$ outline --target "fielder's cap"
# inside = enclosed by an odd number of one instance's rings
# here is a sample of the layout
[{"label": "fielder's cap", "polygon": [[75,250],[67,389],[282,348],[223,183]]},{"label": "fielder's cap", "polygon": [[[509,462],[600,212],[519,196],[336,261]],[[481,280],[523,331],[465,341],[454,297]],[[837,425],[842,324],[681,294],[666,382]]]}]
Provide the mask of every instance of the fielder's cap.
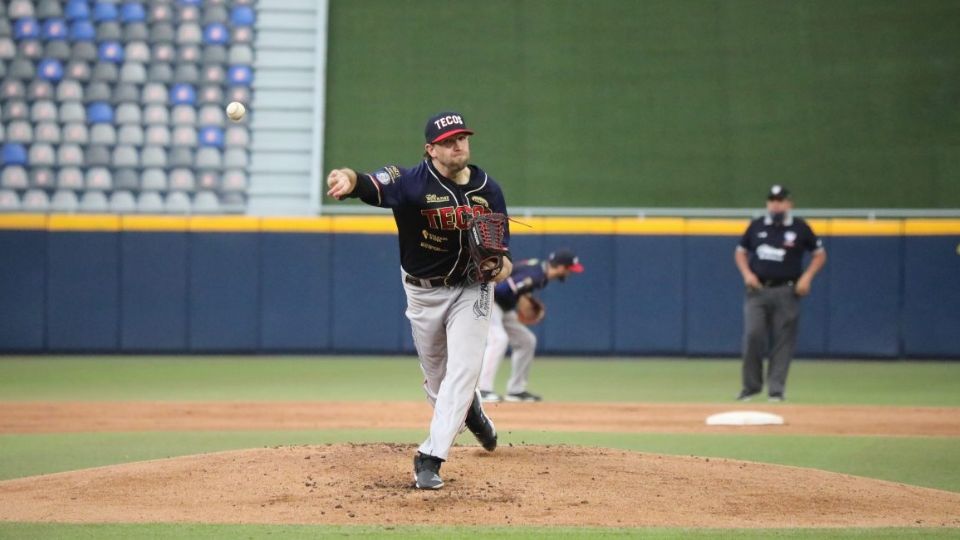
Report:
[{"label": "fielder's cap", "polygon": [[790,191],[785,187],[779,184],[771,186],[767,196],[767,200],[782,200],[790,198]]},{"label": "fielder's cap", "polygon": [[584,271],[584,267],[579,261],[578,257],[570,249],[560,249],[548,255],[548,263],[552,266],[564,266],[574,273],[580,273]]},{"label": "fielder's cap", "polygon": [[455,112],[442,112],[435,115],[428,120],[425,127],[425,138],[427,143],[434,144],[454,135],[462,133],[470,135],[474,133],[472,130],[468,129],[462,115]]}]

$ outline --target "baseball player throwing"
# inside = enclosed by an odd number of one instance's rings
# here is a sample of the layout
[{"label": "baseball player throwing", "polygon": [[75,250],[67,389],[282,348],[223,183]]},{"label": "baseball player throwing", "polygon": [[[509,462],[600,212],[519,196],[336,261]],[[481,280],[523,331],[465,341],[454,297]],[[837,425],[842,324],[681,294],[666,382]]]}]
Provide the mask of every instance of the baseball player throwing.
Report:
[{"label": "baseball player throwing", "polygon": [[[503,400],[517,402],[541,401],[541,396],[527,391],[529,373],[533,362],[537,338],[520,319],[517,312],[518,303],[522,297],[547,286],[550,280],[555,279],[562,281],[571,273],[582,273],[584,268],[574,253],[566,248],[551,253],[546,261],[535,259],[520,261],[516,264],[510,277],[495,287],[495,299],[479,388],[483,401],[496,402]],[[508,345],[512,348],[512,370],[504,399],[493,391],[494,383],[499,365],[506,352]]]},{"label": "baseball player throwing", "polygon": [[[355,197],[370,205],[392,209],[398,231],[402,280],[407,299],[406,315],[411,324],[414,341],[425,378],[424,389],[434,410],[428,437],[420,446],[414,460],[415,486],[420,489],[438,489],[444,486],[439,471],[457,435],[466,425],[486,450],[494,451],[497,441],[496,429],[483,410],[477,389],[493,301],[493,286],[477,277],[469,252],[466,232],[474,215],[495,213],[506,214],[506,206],[500,186],[479,167],[470,164],[470,131],[459,113],[445,112],[428,119],[425,129],[425,159],[411,169],[388,165],[366,175],[347,168],[334,169],[327,177],[328,195],[337,199]],[[508,257],[503,257],[500,272],[491,277],[495,283],[510,276],[512,265]],[[505,246],[510,241],[507,227],[503,240]]]}]

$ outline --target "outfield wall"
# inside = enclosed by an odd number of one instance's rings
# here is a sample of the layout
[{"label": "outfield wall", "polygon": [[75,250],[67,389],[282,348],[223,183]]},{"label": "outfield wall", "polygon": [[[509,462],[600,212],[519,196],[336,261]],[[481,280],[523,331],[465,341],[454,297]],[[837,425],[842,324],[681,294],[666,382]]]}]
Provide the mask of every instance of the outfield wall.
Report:
[{"label": "outfield wall", "polygon": [[[245,352],[385,353],[413,351],[401,287],[394,225],[389,217],[349,217],[295,218],[0,215],[0,350],[7,352]],[[577,251],[588,270],[564,283],[552,283],[542,294],[548,306],[548,318],[536,328],[540,351],[557,354],[620,355],[738,355],[740,349],[742,282],[732,262],[733,250],[747,220],[596,218],[530,218],[531,230],[516,226],[512,249],[517,257],[541,256],[562,245]],[[960,220],[810,220],[828,248],[829,261],[803,306],[799,355],[835,357],[960,357]]]}]

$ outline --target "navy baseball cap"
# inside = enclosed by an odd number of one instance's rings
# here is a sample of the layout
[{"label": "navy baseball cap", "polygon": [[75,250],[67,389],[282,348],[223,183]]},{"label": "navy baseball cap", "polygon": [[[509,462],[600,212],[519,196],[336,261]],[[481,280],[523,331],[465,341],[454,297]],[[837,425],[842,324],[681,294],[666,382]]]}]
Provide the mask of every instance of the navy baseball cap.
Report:
[{"label": "navy baseball cap", "polygon": [[462,115],[455,112],[442,112],[435,115],[428,120],[425,127],[425,139],[428,144],[434,144],[454,135],[464,133],[470,135],[474,133],[472,130],[468,129]]},{"label": "navy baseball cap", "polygon": [[782,200],[790,198],[790,191],[785,187],[781,185],[773,185],[770,189],[767,196],[767,200]]},{"label": "navy baseball cap", "polygon": [[568,249],[560,249],[548,255],[548,263],[552,266],[565,266],[572,272],[577,273],[581,273],[585,270],[583,266],[574,252]]}]

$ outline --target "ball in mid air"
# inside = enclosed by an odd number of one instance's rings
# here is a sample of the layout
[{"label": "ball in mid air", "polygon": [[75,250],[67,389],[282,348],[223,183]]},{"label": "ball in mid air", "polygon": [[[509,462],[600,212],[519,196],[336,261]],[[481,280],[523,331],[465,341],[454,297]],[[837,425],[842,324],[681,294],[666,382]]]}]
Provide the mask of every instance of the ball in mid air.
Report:
[{"label": "ball in mid air", "polygon": [[226,108],[226,114],[232,121],[237,122],[241,120],[245,116],[246,110],[243,104],[235,101],[228,104]]}]

